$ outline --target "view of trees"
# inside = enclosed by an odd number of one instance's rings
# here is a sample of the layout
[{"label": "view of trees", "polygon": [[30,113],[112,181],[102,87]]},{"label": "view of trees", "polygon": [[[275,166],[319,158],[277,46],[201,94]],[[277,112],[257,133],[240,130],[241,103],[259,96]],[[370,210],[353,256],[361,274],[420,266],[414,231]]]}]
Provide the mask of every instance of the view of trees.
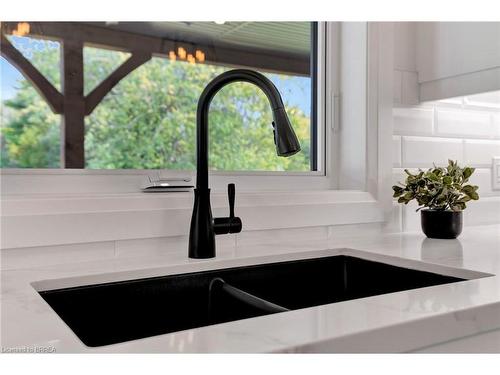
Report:
[{"label": "view of trees", "polygon": [[[214,77],[229,68],[205,64],[192,64],[160,58],[154,58],[121,81],[86,119],[85,148],[86,167],[94,169],[153,169],[160,168],[190,170],[195,169],[195,154],[196,110],[198,97],[206,84]],[[281,170],[304,171],[309,170],[309,159],[310,119],[299,107],[287,105],[287,112],[299,138],[303,151],[291,158],[277,158],[275,151],[271,126],[272,116],[266,97],[259,89],[250,84],[238,83],[226,87],[217,95],[212,104],[210,115],[210,168],[220,170]],[[60,168],[60,116],[53,114],[45,102],[26,80],[20,80],[14,97],[2,101],[1,166],[23,168]],[[124,53],[85,48],[85,92],[87,93],[127,57]],[[54,48],[42,48],[33,52],[32,61],[53,83],[60,84],[59,51]],[[269,74],[270,79],[276,79],[277,75]],[[280,80],[292,79],[279,75]]]}]

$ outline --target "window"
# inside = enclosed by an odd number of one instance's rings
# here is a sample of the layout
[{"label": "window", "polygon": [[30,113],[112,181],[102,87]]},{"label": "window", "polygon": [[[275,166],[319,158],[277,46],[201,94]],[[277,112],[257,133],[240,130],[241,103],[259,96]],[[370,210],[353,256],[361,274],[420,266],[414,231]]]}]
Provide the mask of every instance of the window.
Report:
[{"label": "window", "polygon": [[[134,23],[31,23],[29,37],[10,36],[19,23],[2,23],[2,31],[15,49],[38,71],[61,96],[39,95],[46,87],[24,71],[22,75],[10,64],[13,60],[16,66],[26,67],[10,55],[1,59],[2,97],[1,167],[7,168],[161,169],[195,170],[195,123],[197,99],[206,84],[217,75],[229,69],[241,67],[260,71],[273,81],[281,93],[289,116],[304,151],[292,158],[276,158],[272,137],[271,114],[265,95],[257,88],[247,83],[232,84],[219,92],[211,105],[210,124],[210,169],[222,171],[316,171],[318,163],[318,129],[316,97],[317,24],[304,22],[229,22],[221,24],[210,22],[156,22]],[[78,40],[79,35],[91,35],[92,40]],[[65,104],[53,109],[59,99]],[[20,39],[35,42],[21,44]],[[62,85],[68,92],[61,92]]]}]

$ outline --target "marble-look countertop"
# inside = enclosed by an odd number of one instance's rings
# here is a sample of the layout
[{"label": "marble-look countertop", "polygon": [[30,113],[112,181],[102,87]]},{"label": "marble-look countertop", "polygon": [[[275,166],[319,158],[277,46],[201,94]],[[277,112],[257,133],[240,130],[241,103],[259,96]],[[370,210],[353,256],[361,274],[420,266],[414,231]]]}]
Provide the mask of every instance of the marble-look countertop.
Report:
[{"label": "marble-look countertop", "polygon": [[[289,352],[405,352],[417,350],[434,344],[493,330],[500,328],[500,276],[500,239],[500,226],[467,227],[459,240],[428,240],[420,233],[385,234],[314,240],[303,239],[269,244],[238,246],[223,246],[213,260],[191,260],[187,258],[187,250],[137,254],[133,257],[76,262],[3,270],[1,276],[1,344],[3,352],[18,348],[46,348],[50,351],[63,352]],[[36,290],[42,290],[212,269],[326,256],[345,254],[411,268],[465,278],[467,281],[376,296],[237,321],[94,348],[86,347],[40,296]]]}]

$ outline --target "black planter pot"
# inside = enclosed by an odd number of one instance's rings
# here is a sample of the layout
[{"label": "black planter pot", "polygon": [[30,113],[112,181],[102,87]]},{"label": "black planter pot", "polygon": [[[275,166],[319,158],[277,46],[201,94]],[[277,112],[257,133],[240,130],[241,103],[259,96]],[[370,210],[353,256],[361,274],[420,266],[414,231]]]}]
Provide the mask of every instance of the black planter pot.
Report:
[{"label": "black planter pot", "polygon": [[426,236],[430,238],[445,239],[453,239],[459,236],[462,231],[463,224],[462,211],[444,211],[425,209],[427,210],[421,210],[421,227]]}]

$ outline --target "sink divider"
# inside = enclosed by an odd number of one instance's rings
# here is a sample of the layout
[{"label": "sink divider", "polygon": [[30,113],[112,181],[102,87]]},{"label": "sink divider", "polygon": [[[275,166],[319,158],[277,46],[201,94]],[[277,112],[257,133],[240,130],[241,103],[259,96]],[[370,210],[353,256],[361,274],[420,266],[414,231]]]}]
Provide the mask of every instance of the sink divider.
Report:
[{"label": "sink divider", "polygon": [[268,301],[231,285],[226,282],[221,278],[215,278],[210,282],[209,289],[209,314],[212,310],[213,304],[213,293],[220,292],[224,293],[229,296],[266,314],[273,313],[286,312],[291,310]]}]

